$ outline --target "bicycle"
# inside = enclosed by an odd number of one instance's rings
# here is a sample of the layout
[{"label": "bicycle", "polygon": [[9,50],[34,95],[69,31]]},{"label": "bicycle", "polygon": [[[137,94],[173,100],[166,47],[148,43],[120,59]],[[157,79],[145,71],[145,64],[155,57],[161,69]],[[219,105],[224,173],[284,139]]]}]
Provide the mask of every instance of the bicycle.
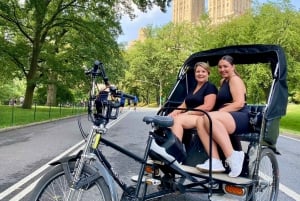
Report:
[{"label": "bicycle", "polygon": [[[86,142],[84,148],[77,155],[69,156],[52,163],[52,169],[43,176],[32,192],[31,200],[64,200],[94,200],[115,201],[119,200],[116,185],[120,186],[123,192],[120,201],[143,201],[161,197],[175,192],[184,193],[189,192],[207,194],[208,200],[228,200],[229,195],[231,200],[256,201],[273,201],[277,200],[279,185],[278,165],[275,154],[278,153],[275,146],[278,135],[279,121],[281,116],[285,114],[287,102],[286,73],[286,61],[282,47],[271,45],[242,45],[214,49],[193,54],[185,62],[178,76],[178,80],[167,101],[155,116],[147,116],[142,119],[146,124],[150,124],[152,128],[149,133],[143,156],[141,157],[104,138],[107,131],[106,125],[109,121],[118,117],[118,111],[120,104],[114,99],[103,102],[103,109],[101,114],[94,112],[96,78],[101,77],[106,85],[109,79],[105,76],[104,65],[100,62],[95,62],[94,68],[85,73],[91,77],[91,87],[88,108],[88,116],[94,124],[87,135],[79,125],[82,134]],[[255,105],[249,106],[252,113],[251,124],[253,128],[252,132],[237,135],[241,141],[247,142],[248,149],[244,153],[250,158],[244,163],[243,175],[233,179],[224,174],[213,174],[210,168],[209,173],[202,173],[195,168],[195,163],[201,159],[205,160],[207,156],[203,155],[203,147],[190,143],[196,141],[194,130],[186,131],[193,133],[183,140],[187,149],[188,157],[178,147],[175,139],[169,128],[173,123],[173,118],[165,116],[182,101],[177,99],[182,96],[182,85],[188,89],[187,84],[192,82],[192,74],[189,69],[195,63],[200,60],[208,61],[212,66],[223,54],[232,54],[240,64],[248,64],[260,62],[265,63],[270,63],[273,80],[268,100],[266,105]],[[99,148],[102,144],[106,145],[135,160],[140,164],[138,175],[131,179],[137,183],[129,185],[120,179],[119,175],[112,167],[109,161]],[[119,91],[114,87],[110,87],[110,95],[118,98],[122,94],[128,98],[133,99],[131,95]],[[158,186],[155,192],[148,192],[149,185]],[[208,114],[203,111],[209,118]]]}]

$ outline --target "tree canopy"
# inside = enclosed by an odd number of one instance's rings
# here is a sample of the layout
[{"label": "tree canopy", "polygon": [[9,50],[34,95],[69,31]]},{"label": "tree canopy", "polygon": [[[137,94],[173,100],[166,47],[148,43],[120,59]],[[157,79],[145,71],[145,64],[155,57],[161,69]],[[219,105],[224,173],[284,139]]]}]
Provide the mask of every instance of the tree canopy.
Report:
[{"label": "tree canopy", "polygon": [[4,0],[0,2],[0,62],[3,66],[4,74],[22,79],[26,79],[26,86],[25,97],[23,108],[31,108],[33,100],[34,91],[39,85],[44,84],[53,85],[52,90],[55,94],[57,84],[66,85],[70,87],[79,86],[78,83],[81,76],[82,66],[92,63],[91,61],[99,58],[109,65],[116,66],[121,65],[122,58],[120,52],[116,39],[121,32],[120,21],[122,15],[127,14],[131,17],[134,17],[133,8],[133,4],[136,4],[138,8],[145,12],[154,5],[159,5],[163,11],[170,2],[169,0],[132,0],[90,0],[86,1],[78,0]]},{"label": "tree canopy", "polygon": [[[291,102],[300,102],[299,80],[300,74],[300,39],[298,35],[300,28],[300,13],[291,5],[289,0],[282,0],[255,6],[245,14],[220,25],[211,25],[209,17],[206,13],[200,18],[198,24],[183,23],[177,25],[170,23],[162,27],[154,27],[150,25],[146,28],[146,40],[138,43],[127,49],[122,48],[117,42],[117,37],[122,33],[120,22],[122,16],[127,15],[134,19],[134,4],[145,13],[155,5],[159,6],[164,12],[172,0],[90,0],[86,1],[78,0],[1,0],[0,5],[0,63],[2,71],[0,75],[0,99],[6,98],[10,92],[17,96],[25,96],[23,107],[30,108],[35,98],[34,93],[41,93],[38,99],[47,97],[46,104],[53,104],[65,97],[80,99],[84,95],[88,85],[83,75],[84,68],[89,68],[95,60],[100,60],[104,63],[111,82],[115,83],[127,92],[138,96],[140,101],[150,102],[154,100],[158,102],[161,94],[164,98],[168,96],[176,81],[176,77],[181,66],[191,53],[223,46],[241,44],[279,44],[284,48],[288,61],[288,82]],[[250,99],[260,101],[265,98],[270,84],[265,81],[267,76],[265,67],[258,70],[240,68],[239,72],[246,81],[249,94],[258,94],[257,96],[250,95]],[[219,79],[218,73],[213,72],[210,77],[213,82],[217,83]],[[69,96],[56,96],[57,93],[74,94]],[[14,87],[20,81],[26,87]],[[22,95],[14,89],[24,90]],[[158,89],[162,87],[162,95]]]},{"label": "tree canopy", "polygon": [[[254,8],[242,16],[234,18],[227,22],[217,26],[211,25],[208,16],[202,16],[197,25],[186,23],[177,25],[170,23],[164,27],[158,28],[148,27],[148,32],[151,33],[144,42],[137,43],[126,52],[126,58],[130,65],[127,75],[127,78],[132,84],[134,80],[147,80],[157,83],[162,80],[163,88],[163,95],[166,99],[175,83],[177,74],[181,66],[191,53],[224,46],[242,44],[279,44],[284,48],[288,62],[288,84],[290,93],[291,101],[296,102],[300,102],[299,97],[300,50],[298,33],[300,29],[300,13],[290,4],[288,0],[284,0],[276,3],[267,3]],[[268,67],[256,68],[238,68],[238,71],[245,81],[247,85],[249,101],[258,103],[266,100],[270,85],[270,75]],[[148,92],[152,87],[152,94],[158,98],[157,88],[153,84],[144,82],[135,84],[139,86],[139,95],[145,99],[148,97]],[[220,77],[214,68],[209,79],[218,86]],[[136,87],[128,84],[130,91],[130,87]]]}]

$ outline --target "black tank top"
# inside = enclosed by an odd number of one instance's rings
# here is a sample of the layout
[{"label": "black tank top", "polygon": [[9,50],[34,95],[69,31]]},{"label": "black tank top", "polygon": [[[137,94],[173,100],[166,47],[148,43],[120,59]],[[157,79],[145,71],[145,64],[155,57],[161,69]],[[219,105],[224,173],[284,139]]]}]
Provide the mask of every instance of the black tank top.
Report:
[{"label": "black tank top", "polygon": [[[225,106],[226,103],[232,103],[233,101],[233,99],[230,91],[229,82],[228,80],[224,80],[218,92],[216,101],[215,110],[217,110]],[[246,100],[246,93],[245,95],[245,102]]]}]

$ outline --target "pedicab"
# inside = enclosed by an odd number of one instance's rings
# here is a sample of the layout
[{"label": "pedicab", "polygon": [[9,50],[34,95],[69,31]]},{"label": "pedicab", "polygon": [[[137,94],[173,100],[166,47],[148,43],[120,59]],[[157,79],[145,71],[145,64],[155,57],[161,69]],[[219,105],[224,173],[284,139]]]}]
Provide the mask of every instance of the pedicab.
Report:
[{"label": "pedicab", "polygon": [[[181,161],[180,167],[171,178],[175,180],[177,174],[181,175],[188,174],[187,178],[202,178],[202,181],[192,182],[185,185],[185,181],[181,178],[180,182],[182,192],[207,192],[209,199],[214,200],[239,200],[272,201],[277,200],[279,188],[279,170],[276,156],[279,152],[276,147],[277,139],[279,135],[280,118],[285,115],[288,100],[287,73],[287,64],[283,48],[277,45],[253,44],[255,45],[242,45],[230,46],[203,51],[192,54],[183,64],[178,74],[177,81],[160,111],[159,109],[158,115],[166,116],[182,103],[185,97],[190,91],[194,89],[196,83],[193,68],[196,63],[201,61],[209,63],[211,67],[215,67],[222,56],[229,55],[233,57],[236,65],[242,68],[267,68],[270,73],[269,90],[267,100],[263,102],[248,104],[249,112],[249,133],[236,133],[230,136],[233,146],[236,150],[244,150],[245,154],[245,158],[241,175],[236,178],[231,178],[227,175],[229,170],[223,173],[212,173],[211,169],[208,173],[203,173],[195,168],[196,164],[203,163],[208,157],[199,139],[196,129],[184,130],[183,141],[186,150],[186,154],[177,154],[182,150],[176,144],[176,140],[173,135],[169,134],[170,130],[162,132],[158,125],[157,136],[164,136],[169,140],[158,139],[160,146],[165,147],[166,151],[176,159]],[[163,166],[158,167],[169,177],[170,169]],[[170,177],[165,180],[169,181]]]},{"label": "pedicab", "polygon": [[[156,115],[143,117],[143,121],[151,126],[144,152],[142,157],[106,138],[108,121],[118,117],[120,104],[113,98],[102,104],[101,114],[95,112],[95,90],[99,76],[106,84],[108,82],[102,62],[96,61],[93,68],[85,73],[91,80],[91,85],[88,108],[88,115],[93,123],[89,133],[85,133],[80,123],[79,127],[85,142],[82,149],[77,154],[64,157],[50,164],[52,168],[42,177],[32,191],[30,200],[60,200],[64,201],[71,200],[88,201],[92,200],[119,201],[140,201],[158,199],[173,193],[195,193],[204,195],[208,200],[215,201],[229,200],[254,201],[276,201],[279,189],[279,171],[276,156],[279,152],[276,147],[277,139],[279,135],[279,125],[281,117],[285,115],[288,99],[288,90],[286,81],[287,73],[287,67],[285,55],[283,49],[277,45],[268,45],[257,44],[253,45],[241,45],[224,47],[198,52],[191,55],[183,64],[176,79],[177,80],[166,101]],[[249,66],[258,68],[267,66],[269,70],[271,79],[267,97],[265,103],[253,104],[248,105],[249,109],[251,133],[237,133],[232,135],[232,142],[236,149],[242,149],[246,156],[243,166],[243,170],[240,176],[235,178],[229,177],[227,173],[214,173],[210,170],[204,173],[196,169],[195,165],[201,163],[208,158],[198,137],[195,129],[185,130],[183,141],[186,151],[179,149],[178,142],[170,130],[174,120],[167,115],[182,102],[189,91],[193,89],[196,82],[194,77],[193,68],[195,63],[201,61],[208,62],[212,67],[216,66],[220,58],[225,55],[231,55],[235,60],[235,64],[245,68]],[[140,163],[137,177],[125,176],[134,181],[129,183],[124,181],[120,176],[123,172],[117,173],[111,164],[110,158],[106,157],[101,148],[104,144]],[[119,92],[115,87],[110,87],[110,95],[117,97],[124,95],[129,99],[134,99],[131,95]],[[118,198],[117,184],[122,191],[121,199]],[[208,113],[203,113],[209,117]]]}]

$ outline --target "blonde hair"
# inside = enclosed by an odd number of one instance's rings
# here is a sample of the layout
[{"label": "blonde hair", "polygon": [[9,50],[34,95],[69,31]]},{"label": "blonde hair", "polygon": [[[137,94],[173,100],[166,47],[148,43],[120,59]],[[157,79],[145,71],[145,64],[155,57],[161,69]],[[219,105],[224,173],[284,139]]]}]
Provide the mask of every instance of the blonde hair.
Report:
[{"label": "blonde hair", "polygon": [[194,70],[195,72],[196,68],[200,66],[201,67],[205,69],[208,73],[209,75],[210,73],[210,67],[208,63],[204,62],[197,62],[194,66]]}]

